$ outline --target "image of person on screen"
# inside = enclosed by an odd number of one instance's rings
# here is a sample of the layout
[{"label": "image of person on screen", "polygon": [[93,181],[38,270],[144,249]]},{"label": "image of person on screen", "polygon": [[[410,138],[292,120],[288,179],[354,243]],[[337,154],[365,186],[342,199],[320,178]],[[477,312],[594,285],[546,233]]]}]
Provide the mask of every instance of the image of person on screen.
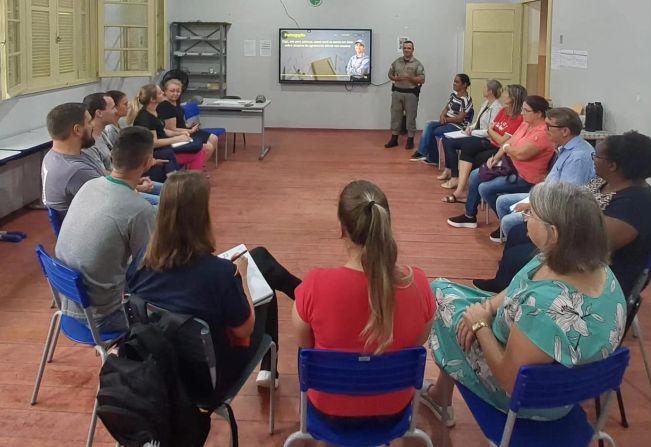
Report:
[{"label": "image of person on screen", "polygon": [[408,137],[405,149],[414,149],[414,136],[416,129],[416,120],[418,105],[418,100],[421,86],[425,81],[425,72],[423,64],[413,57],[414,45],[412,41],[407,40],[402,45],[403,56],[395,60],[391,65],[388,74],[389,79],[393,82],[392,88],[391,117],[391,138],[383,147],[388,148],[398,146],[398,138],[401,128],[403,115],[406,116],[406,124]]},{"label": "image of person on screen", "polygon": [[359,80],[368,79],[368,75],[370,71],[370,58],[365,52],[365,42],[359,38],[354,44],[355,54],[350,59],[347,64],[346,69],[347,74],[351,77],[351,80]]}]

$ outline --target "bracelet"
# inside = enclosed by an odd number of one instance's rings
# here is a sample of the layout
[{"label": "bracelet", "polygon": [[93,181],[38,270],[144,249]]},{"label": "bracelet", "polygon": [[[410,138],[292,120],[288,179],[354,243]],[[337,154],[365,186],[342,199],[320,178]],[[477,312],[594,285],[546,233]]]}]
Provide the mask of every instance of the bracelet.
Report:
[{"label": "bracelet", "polygon": [[471,329],[475,335],[480,329],[489,327],[488,326],[488,325],[484,320],[480,320],[472,325],[471,328]]}]

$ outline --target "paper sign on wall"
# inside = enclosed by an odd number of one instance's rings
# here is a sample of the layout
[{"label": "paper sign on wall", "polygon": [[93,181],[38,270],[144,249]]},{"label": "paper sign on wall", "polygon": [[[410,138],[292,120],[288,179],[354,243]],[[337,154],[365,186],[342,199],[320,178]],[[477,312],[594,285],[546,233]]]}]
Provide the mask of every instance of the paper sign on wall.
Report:
[{"label": "paper sign on wall", "polygon": [[588,69],[588,52],[583,50],[571,50],[561,49],[560,52],[560,65],[563,67],[575,68],[580,69]]},{"label": "paper sign on wall", "polygon": [[259,53],[261,57],[271,57],[271,40],[260,40],[259,43]]},{"label": "paper sign on wall", "polygon": [[256,40],[244,40],[244,56],[247,57],[255,57],[257,53],[256,52]]}]

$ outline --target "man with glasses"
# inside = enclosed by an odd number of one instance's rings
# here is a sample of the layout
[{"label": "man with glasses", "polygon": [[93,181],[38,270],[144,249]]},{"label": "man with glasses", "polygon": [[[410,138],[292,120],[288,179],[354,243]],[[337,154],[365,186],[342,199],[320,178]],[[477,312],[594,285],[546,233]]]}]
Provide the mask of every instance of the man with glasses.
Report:
[{"label": "man with glasses", "polygon": [[[547,133],[550,139],[557,147],[557,157],[545,179],[546,182],[564,182],[579,185],[584,185],[595,176],[593,158],[595,153],[593,147],[580,136],[582,124],[577,113],[569,108],[561,107],[548,110],[546,116]],[[528,193],[504,194],[498,197],[496,207],[500,221],[500,228],[489,236],[491,240],[499,243],[507,236],[511,229],[523,222],[523,212],[529,209]]]}]

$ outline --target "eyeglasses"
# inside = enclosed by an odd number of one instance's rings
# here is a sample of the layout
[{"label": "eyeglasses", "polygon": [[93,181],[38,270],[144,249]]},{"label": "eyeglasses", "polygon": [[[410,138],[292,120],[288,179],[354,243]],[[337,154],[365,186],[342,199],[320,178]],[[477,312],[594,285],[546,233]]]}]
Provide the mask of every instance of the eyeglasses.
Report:
[{"label": "eyeglasses", "polygon": [[611,160],[606,157],[600,156],[594,152],[591,154],[592,160],[599,159],[610,161]]},{"label": "eyeglasses", "polygon": [[547,130],[549,130],[551,128],[563,128],[567,126],[558,125],[554,125],[545,123]]},{"label": "eyeglasses", "polygon": [[537,220],[546,226],[549,226],[550,224],[544,221],[538,217],[533,214],[533,212],[532,208],[527,208],[521,212],[524,221],[527,222],[532,219],[536,219]]}]

